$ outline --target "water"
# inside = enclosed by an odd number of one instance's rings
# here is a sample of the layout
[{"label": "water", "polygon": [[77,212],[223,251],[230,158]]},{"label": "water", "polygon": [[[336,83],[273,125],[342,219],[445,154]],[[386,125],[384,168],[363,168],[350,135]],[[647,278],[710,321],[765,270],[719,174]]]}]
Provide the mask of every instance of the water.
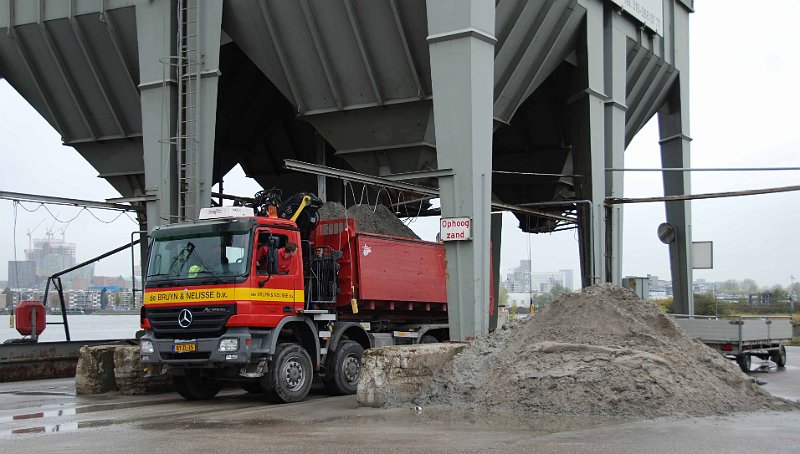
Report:
[{"label": "water", "polygon": [[[69,326],[71,340],[133,339],[136,333],[139,329],[139,314],[106,315],[90,314],[68,314],[67,318]],[[48,325],[39,338],[39,342],[66,341],[63,325],[58,325]],[[0,319],[0,344],[7,339],[23,337],[13,328],[9,327],[9,314],[1,314]],[[61,322],[61,315],[48,314],[46,319],[50,322]]]}]

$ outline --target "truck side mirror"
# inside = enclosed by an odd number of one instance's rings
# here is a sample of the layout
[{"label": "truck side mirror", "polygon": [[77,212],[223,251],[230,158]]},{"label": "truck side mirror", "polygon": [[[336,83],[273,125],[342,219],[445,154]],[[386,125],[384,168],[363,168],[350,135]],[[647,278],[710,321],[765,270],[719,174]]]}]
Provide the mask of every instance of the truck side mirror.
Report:
[{"label": "truck side mirror", "polygon": [[268,246],[267,271],[269,275],[278,274],[278,260],[279,238],[271,236],[268,241]]}]

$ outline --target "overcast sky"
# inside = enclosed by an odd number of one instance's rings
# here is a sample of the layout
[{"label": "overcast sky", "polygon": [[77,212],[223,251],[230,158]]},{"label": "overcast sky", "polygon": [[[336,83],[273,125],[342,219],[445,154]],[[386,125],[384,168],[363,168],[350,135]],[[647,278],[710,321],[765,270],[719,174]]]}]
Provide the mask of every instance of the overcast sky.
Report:
[{"label": "overcast sky", "polygon": [[[800,167],[800,41],[795,30],[800,4],[797,0],[754,2],[720,0],[696,2],[697,9],[690,19],[692,167]],[[800,192],[692,202],[693,241],[714,241],[714,270],[695,270],[695,279],[719,280],[752,278],[763,286],[790,285],[790,276],[800,277]],[[75,150],[61,145],[60,137],[4,80],[0,83],[0,190],[101,201],[118,195]],[[0,280],[6,280],[8,260],[14,260],[15,238],[17,259],[24,260],[24,249],[28,247],[28,231],[34,229],[33,238],[44,237],[49,230],[54,238],[61,238],[64,221],[72,220],[64,233],[66,241],[77,243],[79,262],[126,243],[138,225],[125,215],[118,218],[116,212],[48,206],[50,213],[36,204],[25,203],[15,211],[10,201],[0,201]],[[656,227],[665,220],[663,203],[625,205],[623,232],[623,275],[645,276],[651,274],[669,280],[668,248],[657,240]],[[504,274],[524,259],[532,258],[534,271],[574,270],[577,284],[579,273],[577,233],[573,231],[543,235],[522,235],[513,216],[505,214],[501,267]],[[782,172],[692,173],[692,193],[701,193],[800,185],[800,171]],[[660,167],[657,124],[652,120],[637,136],[624,154],[626,168]],[[664,195],[659,172],[625,174],[625,198]],[[98,264],[96,275],[130,275],[130,254],[119,255]],[[245,179],[238,168],[225,179],[226,192],[249,196],[259,187]],[[410,225],[426,239],[434,239],[436,220],[417,220]]]}]

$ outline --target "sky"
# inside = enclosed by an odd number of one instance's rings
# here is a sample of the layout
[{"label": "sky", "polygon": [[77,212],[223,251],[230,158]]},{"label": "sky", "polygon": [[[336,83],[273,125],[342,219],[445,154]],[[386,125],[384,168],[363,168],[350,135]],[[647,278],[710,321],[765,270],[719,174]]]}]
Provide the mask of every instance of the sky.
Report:
[{"label": "sky", "polygon": [[[756,7],[754,2],[718,0],[696,2],[696,12],[690,16],[690,84],[691,164],[698,168],[800,167],[800,42],[794,30],[800,13],[800,2],[793,0],[771,0]],[[753,279],[765,288],[777,284],[788,287],[793,276],[800,279],[800,191],[780,194],[694,201],[692,205],[693,240],[714,242],[714,269],[694,271],[694,278],[715,281]],[[120,195],[73,149],[62,145],[59,136],[4,80],[0,82],[0,190],[100,201]],[[30,230],[34,239],[48,234],[77,244],[77,261],[84,261],[130,241],[130,233],[139,228],[130,216],[116,212],[27,203],[16,205],[0,199],[0,281],[7,278],[7,261],[16,259],[23,260]],[[534,272],[573,269],[577,285],[579,273],[577,231],[532,235],[518,231],[516,219],[507,212],[504,216],[501,268],[503,275],[524,260],[532,259]],[[623,276],[655,276],[670,280],[668,249],[656,236],[657,226],[665,220],[663,203],[625,205],[623,227]],[[691,194],[800,185],[800,171],[776,172],[692,172]],[[657,124],[654,119],[636,136],[625,152],[625,168],[660,168]],[[625,172],[624,197],[647,197],[664,195],[659,172]],[[236,167],[225,179],[226,193],[249,196],[260,188]],[[131,256],[127,252],[102,261],[95,270],[100,275],[131,275]],[[434,239],[438,224],[437,219],[418,219],[409,224],[424,239]]]}]

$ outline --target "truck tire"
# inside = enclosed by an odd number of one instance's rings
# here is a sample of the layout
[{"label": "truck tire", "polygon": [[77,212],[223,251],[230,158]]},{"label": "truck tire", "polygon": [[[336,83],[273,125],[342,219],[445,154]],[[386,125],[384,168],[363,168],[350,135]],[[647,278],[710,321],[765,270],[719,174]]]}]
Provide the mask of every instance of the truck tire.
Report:
[{"label": "truck tire", "polygon": [[313,376],[313,371],[310,355],[300,345],[293,343],[283,343],[277,345],[269,371],[265,375],[267,379],[265,394],[270,401],[277,403],[289,403],[302,401],[307,395],[311,387]]},{"label": "truck tire", "polygon": [[206,400],[211,399],[218,394],[222,387],[222,384],[213,380],[203,377],[199,371],[191,370],[187,370],[185,375],[172,375],[173,384],[178,394],[188,400]]},{"label": "truck tire", "polygon": [[361,345],[354,341],[347,340],[340,343],[339,344],[333,354],[328,365],[326,377],[324,381],[327,389],[330,393],[343,395],[356,393],[359,374],[361,367],[361,361],[364,349]]},{"label": "truck tire", "polygon": [[736,359],[738,365],[743,372],[750,372],[751,364],[752,360],[750,355],[746,353],[740,353]]},{"label": "truck tire", "polygon": [[787,358],[785,348],[782,344],[779,349],[770,353],[770,359],[779,367],[785,367]]},{"label": "truck tire", "polygon": [[427,334],[425,334],[420,338],[419,343],[422,344],[439,343],[439,340],[435,337],[431,335]]}]

